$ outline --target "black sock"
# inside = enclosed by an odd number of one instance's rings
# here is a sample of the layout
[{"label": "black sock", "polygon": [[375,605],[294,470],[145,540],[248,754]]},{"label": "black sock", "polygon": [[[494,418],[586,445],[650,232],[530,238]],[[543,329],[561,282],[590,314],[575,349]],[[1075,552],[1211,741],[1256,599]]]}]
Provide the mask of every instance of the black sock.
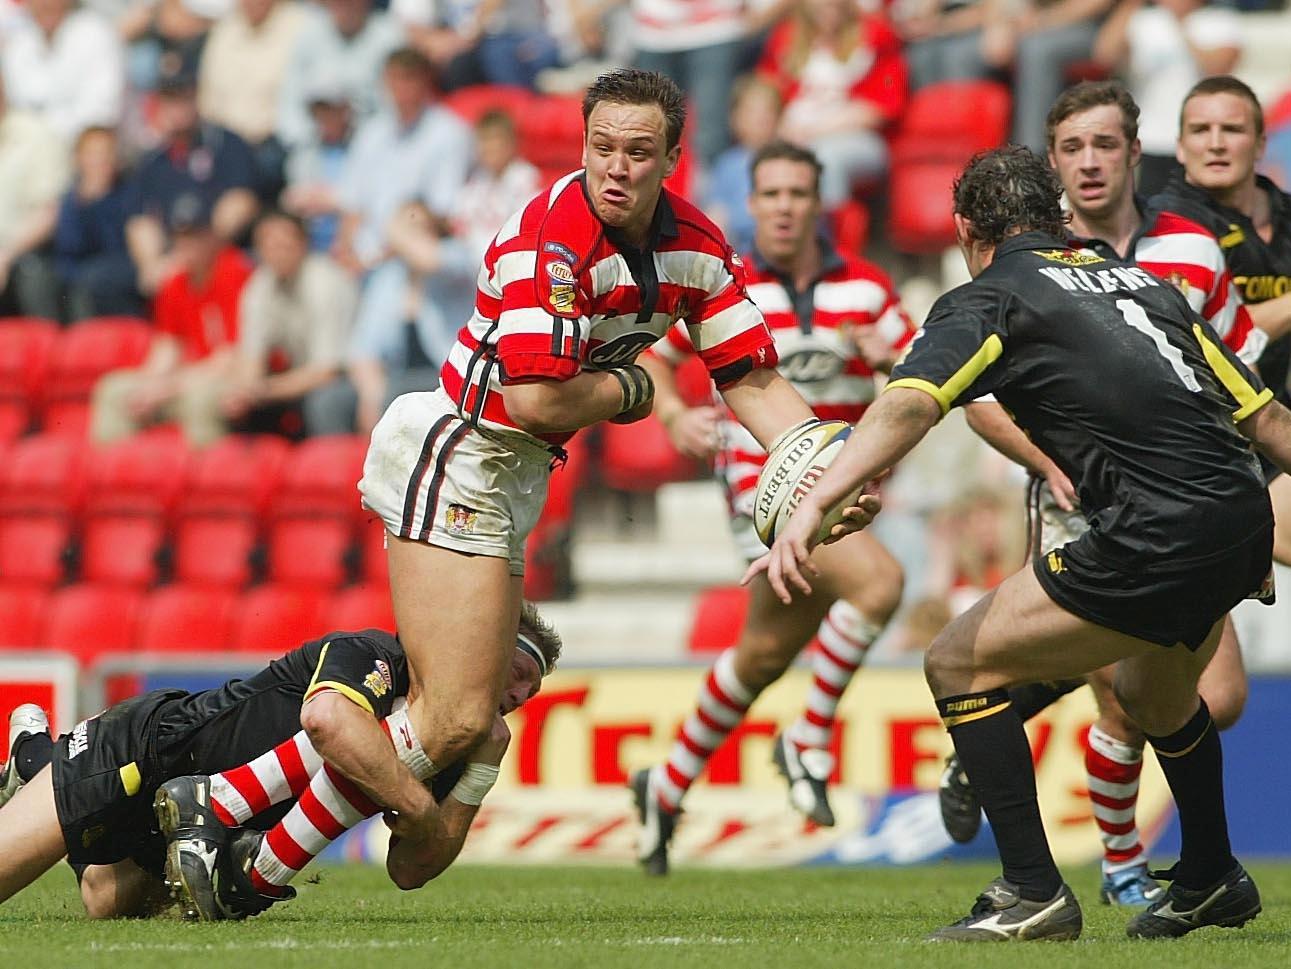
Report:
[{"label": "black sock", "polygon": [[1022,897],[1036,902],[1051,899],[1062,885],[1062,878],[1052,858],[1039,811],[1031,752],[1021,721],[1004,690],[986,692],[954,696],[937,701],[938,710],[952,738],[961,763],[991,825],[1002,863],[1004,877],[1017,886]]},{"label": "black sock", "polygon": [[49,734],[42,732],[26,735],[18,740],[11,752],[19,778],[25,783],[29,781],[52,760],[53,741]]},{"label": "black sock", "polygon": [[1028,684],[1010,689],[1008,695],[1019,718],[1023,721],[1027,721],[1067,694],[1084,685],[1084,679],[1072,679]]},{"label": "black sock", "polygon": [[1175,881],[1190,889],[1202,889],[1208,887],[1229,873],[1237,863],[1231,852],[1225,811],[1221,740],[1205,701],[1201,700],[1197,712],[1183,728],[1165,737],[1147,736],[1158,756],[1158,760],[1176,802],[1181,830],[1181,851]]}]

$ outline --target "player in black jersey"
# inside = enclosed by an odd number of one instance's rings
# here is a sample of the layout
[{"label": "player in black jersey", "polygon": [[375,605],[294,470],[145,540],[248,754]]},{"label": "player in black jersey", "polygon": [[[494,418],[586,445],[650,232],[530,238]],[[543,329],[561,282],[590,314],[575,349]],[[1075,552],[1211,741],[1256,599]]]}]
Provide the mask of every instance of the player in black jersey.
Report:
[{"label": "player in black jersey", "polygon": [[[1248,438],[1282,467],[1291,467],[1291,415],[1188,306],[1182,293],[1136,266],[1072,250],[1065,243],[1060,184],[1042,159],[1014,146],[974,158],[954,187],[956,232],[974,281],[941,297],[885,390],[751,575],[762,569],[783,599],[810,592],[808,555],[826,511],[892,466],[953,406],[992,392],[1075,484],[1091,528],[1080,538],[1028,564],[946,627],[929,649],[924,668],[937,705],[994,831],[1004,870],[961,921],[932,935],[938,940],[1071,939],[1081,931],[1081,910],[1053,861],[1039,816],[1029,745],[1005,689],[1018,683],[1075,676],[1117,661],[1116,693],[1152,742],[1178,806],[1184,844],[1165,897],[1130,921],[1131,936],[1176,936],[1206,924],[1240,926],[1260,912],[1259,892],[1230,851],[1224,807],[1220,739],[1195,687],[1230,608],[1263,583],[1270,568],[1273,517]],[[847,511],[832,540],[869,524],[877,504],[873,496]]]},{"label": "player in black jersey", "polygon": [[[167,845],[153,815],[153,792],[164,782],[183,775],[233,770],[295,739],[317,765],[347,756],[344,713],[310,721],[304,712],[337,696],[360,717],[380,719],[402,704],[409,682],[404,654],[396,637],[378,630],[332,633],[291,651],[251,677],[198,693],[162,689],[122,702],[81,723],[55,741],[40,731],[21,733],[10,754],[11,769],[20,769],[25,783],[0,811],[0,903],[21,890],[65,856],[76,872],[87,913],[93,917],[151,914],[169,901],[162,879]],[[560,639],[527,603],[517,653],[499,713],[509,713],[537,693],[543,673],[559,658]],[[435,839],[433,856],[426,855],[426,842],[393,842],[386,866],[400,887],[414,887],[446,868],[458,854],[475,807],[457,803],[456,838]],[[430,786],[435,801],[450,799],[467,766],[463,761],[438,772]],[[269,829],[292,807],[294,797],[271,805],[248,822],[249,829]],[[508,737],[504,727],[495,731],[487,760],[499,763]],[[356,752],[371,760],[372,751]]]}]

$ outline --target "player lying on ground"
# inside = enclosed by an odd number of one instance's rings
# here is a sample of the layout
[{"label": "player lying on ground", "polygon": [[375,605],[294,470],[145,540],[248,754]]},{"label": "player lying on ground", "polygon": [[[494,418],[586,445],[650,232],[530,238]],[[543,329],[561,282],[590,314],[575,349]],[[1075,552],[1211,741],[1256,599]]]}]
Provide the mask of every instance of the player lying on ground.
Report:
[{"label": "player lying on ground", "polygon": [[[1254,328],[1228,274],[1179,264],[1177,239],[1185,226],[1133,193],[1134,173],[1139,163],[1138,106],[1125,88],[1117,82],[1084,82],[1063,91],[1048,114],[1048,157],[1063,186],[1071,217],[1068,243],[1080,253],[1135,262],[1162,278],[1181,280],[1181,270],[1195,282],[1180,285],[1192,304],[1244,363],[1252,364],[1266,344],[1264,332]],[[1098,720],[1091,726],[1085,760],[1092,808],[1103,845],[1101,901],[1118,905],[1145,906],[1160,897],[1163,889],[1152,879],[1134,818],[1145,737],[1116,701],[1113,686],[1114,668],[1109,667],[1086,676],[1098,706]],[[979,400],[966,407],[967,421],[984,439],[1035,474],[1029,494],[1028,521],[1032,525],[1032,553],[1044,554],[1079,537],[1089,526],[1075,503],[1071,482],[1013,423],[998,403]],[[1230,619],[1198,686],[1219,729],[1226,729],[1239,719],[1247,694],[1247,681],[1236,633]],[[971,841],[980,827],[981,810],[956,756],[950,756],[939,790],[943,819],[953,840]],[[1072,684],[1031,684],[1009,691],[1013,705],[1024,722],[1071,689]],[[1176,261],[1162,261],[1175,252]]]},{"label": "player lying on ground", "polygon": [[694,206],[662,186],[678,165],[685,117],[685,96],[672,80],[652,72],[622,68],[597,77],[584,96],[583,169],[563,176],[505,222],[483,258],[474,310],[444,362],[439,390],[399,396],[373,430],[360,487],[364,503],[382,517],[390,536],[388,556],[394,611],[407,654],[412,687],[409,715],[427,756],[434,765],[453,761],[488,736],[514,639],[521,594],[525,542],[544,505],[549,476],[565,457],[561,446],[579,430],[606,420],[627,424],[649,416],[653,386],[635,358],[682,320],[704,364],[738,420],[764,445],[812,414],[798,393],[776,373],[774,341],[743,287],[741,266],[717,227]]},{"label": "player lying on ground", "polygon": [[[937,705],[992,826],[1004,868],[963,920],[932,935],[938,940],[1072,939],[1082,930],[1082,911],[1052,859],[1040,817],[1029,744],[1005,690],[1018,683],[1077,676],[1117,661],[1116,694],[1154,746],[1179,810],[1183,846],[1166,895],[1130,921],[1126,931],[1134,937],[1178,936],[1205,925],[1240,926],[1260,912],[1259,891],[1231,852],[1225,815],[1220,737],[1195,685],[1218,643],[1226,612],[1265,582],[1271,566],[1273,524],[1268,496],[1248,439],[1281,467],[1291,467],[1291,416],[1172,287],[1133,265],[1078,253],[1066,245],[1060,185],[1042,158],[1012,146],[976,157],[954,185],[956,235],[974,281],[941,297],[892,380],[751,575],[763,570],[784,602],[809,591],[810,554],[826,512],[905,455],[952,406],[991,392],[1074,483],[1091,527],[1083,536],[1021,569],[947,626],[926,653],[925,672]],[[872,521],[877,500],[849,509],[829,537],[839,537]]]},{"label": "player lying on ground", "polygon": [[[740,722],[757,695],[781,676],[815,633],[818,639],[811,656],[813,679],[804,714],[774,740],[774,761],[788,783],[791,805],[821,825],[832,826],[835,819],[826,793],[835,765],[831,749],[837,708],[845,688],[900,603],[903,580],[901,566],[874,537],[865,534],[815,554],[828,584],[829,596],[802,600],[787,608],[777,601],[763,579],[753,583],[748,613],[737,643],[717,659],[666,763],[635,774],[631,781],[642,829],[638,857],[649,874],[667,873],[669,844],[685,794],[717,748]],[[888,279],[878,267],[842,253],[819,234],[821,164],[812,152],[784,142],[774,142],[760,150],[751,164],[753,184],[749,205],[755,221],[755,251],[745,257],[749,296],[761,309],[776,341],[780,372],[807,400],[818,417],[856,421],[875,396],[875,373],[888,371],[914,332]],[[678,449],[702,460],[714,456],[730,506],[732,529],[739,549],[749,562],[766,552],[751,523],[754,485],[767,453],[726,409],[715,406],[688,408],[677,390],[673,369],[694,352],[683,327],[675,327],[641,361],[656,383],[656,411]]]},{"label": "player lying on ground", "polygon": [[[423,758],[401,702],[408,688],[407,666],[398,639],[369,629],[361,633],[338,633],[304,644],[255,675],[199,694],[163,689],[118,704],[53,741],[40,709],[28,704],[15,711],[5,791],[18,790],[0,811],[0,902],[21,890],[65,856],[76,871],[87,913],[94,918],[148,914],[167,903],[163,872],[191,894],[181,899],[186,915],[205,919],[236,918],[261,911],[289,892],[261,889],[257,869],[287,856],[300,866],[363,817],[386,810],[398,811],[386,869],[399,888],[417,888],[452,864],[507,746],[508,734],[499,715],[489,741],[436,775],[429,791],[414,776],[416,761]],[[532,697],[560,653],[560,639],[527,603],[499,714],[512,711]],[[169,856],[162,827],[174,828],[183,857]],[[436,823],[427,825],[424,798],[440,801]],[[167,819],[159,826],[154,815],[154,791]],[[254,826],[227,831],[218,818]],[[175,794],[157,787],[177,777]],[[210,888],[217,865],[219,892]],[[210,777],[186,777],[197,770]]]}]

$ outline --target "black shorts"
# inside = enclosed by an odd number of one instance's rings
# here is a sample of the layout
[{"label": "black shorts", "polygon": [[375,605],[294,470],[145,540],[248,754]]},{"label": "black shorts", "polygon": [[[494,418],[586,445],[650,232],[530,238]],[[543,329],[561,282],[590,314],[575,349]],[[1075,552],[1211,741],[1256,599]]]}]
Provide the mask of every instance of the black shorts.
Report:
[{"label": "black shorts", "polygon": [[162,707],[174,698],[186,695],[182,690],[158,690],[113,706],[97,717],[82,722],[56,742],[51,765],[55,804],[70,862],[73,866],[113,864],[131,858],[146,871],[161,876],[164,859],[164,841],[157,830],[152,811],[154,790],[167,778],[159,776],[154,753],[155,722]]},{"label": "black shorts", "polygon": [[1033,569],[1042,587],[1053,601],[1082,619],[1166,647],[1181,643],[1194,652],[1202,645],[1213,626],[1237,604],[1263,589],[1270,574],[1273,533],[1271,522],[1254,535],[1224,553],[1186,564],[1166,559],[1131,570],[1109,563],[1108,557],[1099,555],[1103,540],[1093,531],[1050,553],[1033,557]]}]

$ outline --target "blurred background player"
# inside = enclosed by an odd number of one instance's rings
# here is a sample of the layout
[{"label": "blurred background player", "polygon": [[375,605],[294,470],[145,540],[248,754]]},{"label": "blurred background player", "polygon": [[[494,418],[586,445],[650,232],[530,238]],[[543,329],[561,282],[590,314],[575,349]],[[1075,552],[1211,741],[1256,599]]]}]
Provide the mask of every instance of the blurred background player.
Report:
[{"label": "blurred background player", "polygon": [[[288,836],[332,839],[362,817],[431,795],[445,804],[440,828],[392,843],[386,869],[399,888],[418,888],[453,863],[510,737],[499,714],[490,738],[465,761],[440,771],[427,791],[396,756],[408,681],[401,645],[389,633],[368,630],[356,633],[337,632],[302,645],[253,676],[199,693],[161,689],[116,705],[54,741],[41,707],[23,703],[10,715],[9,756],[0,779],[0,845],[0,900],[8,899],[66,855],[77,874],[86,913],[95,918],[151,914],[168,902],[162,880],[182,873],[185,913],[207,919],[247,916],[292,893],[285,888],[267,895],[258,892],[251,873],[260,846]],[[542,677],[559,659],[561,639],[528,603],[498,714],[511,713],[538,692]],[[342,779],[348,799],[319,801],[315,785],[324,776]],[[391,778],[378,793],[373,780],[383,763]],[[165,795],[157,798],[161,819],[154,818],[154,789],[166,782]],[[219,865],[220,891],[211,888],[210,873]],[[210,777],[182,776],[194,767],[212,772]],[[379,793],[386,799],[374,808],[367,797]],[[249,827],[226,831],[221,820]],[[315,833],[328,817],[328,837]],[[167,844],[167,828],[181,835]]]},{"label": "blurred background player", "polygon": [[[1134,171],[1140,157],[1137,136],[1138,107],[1125,88],[1115,82],[1080,83],[1064,92],[1052,106],[1048,121],[1049,161],[1062,183],[1071,218],[1068,229],[1081,250],[1117,260],[1131,255],[1144,230],[1144,201],[1133,192]],[[1144,906],[1158,899],[1162,890],[1150,876],[1135,817],[1145,737],[1117,702],[1113,688],[1114,668],[1108,667],[1086,677],[1098,704],[1099,718],[1090,728],[1085,759],[1092,808],[1104,847],[1100,896],[1105,903]],[[1076,490],[1052,461],[1022,435],[997,403],[979,401],[967,406],[968,423],[999,450],[1023,464],[1035,475],[1031,490],[1032,553],[1041,555],[1078,538],[1089,526],[1076,506]],[[1219,647],[1198,685],[1220,730],[1229,728],[1239,719],[1248,689],[1236,632],[1228,620]],[[963,843],[972,840],[980,826],[981,810],[955,755],[951,755],[939,789],[943,819],[953,840]],[[1248,346],[1252,326],[1230,287],[1217,291],[1221,301],[1208,300],[1204,305],[1228,346],[1247,362],[1253,362],[1251,347],[1263,347],[1262,339]],[[1010,690],[1010,698],[1025,721],[1080,684],[1076,682],[1034,684]]]},{"label": "blurred background player", "polygon": [[[831,751],[837,706],[846,687],[901,601],[903,569],[877,540],[866,534],[861,541],[820,550],[816,556],[827,594],[783,607],[763,579],[755,582],[740,640],[718,658],[666,764],[636,773],[631,782],[642,827],[638,856],[649,874],[667,873],[669,843],[685,793],[758,695],[780,676],[815,633],[817,641],[811,656],[813,680],[804,715],[774,740],[774,761],[788,783],[791,805],[818,824],[832,826],[834,821],[826,786],[836,767]],[[871,263],[840,253],[821,233],[820,160],[808,150],[777,140],[760,149],[751,162],[752,188],[747,203],[755,221],[755,247],[745,260],[749,298],[760,308],[776,341],[780,373],[797,388],[819,418],[856,422],[876,395],[876,376],[887,373],[914,333],[885,274]],[[657,414],[680,453],[699,459],[717,455],[717,465],[728,499],[736,545],[749,562],[765,552],[752,526],[754,487],[767,454],[729,412],[715,406],[688,408],[678,394],[673,369],[692,349],[683,329],[674,327],[643,362],[655,381]]]}]

